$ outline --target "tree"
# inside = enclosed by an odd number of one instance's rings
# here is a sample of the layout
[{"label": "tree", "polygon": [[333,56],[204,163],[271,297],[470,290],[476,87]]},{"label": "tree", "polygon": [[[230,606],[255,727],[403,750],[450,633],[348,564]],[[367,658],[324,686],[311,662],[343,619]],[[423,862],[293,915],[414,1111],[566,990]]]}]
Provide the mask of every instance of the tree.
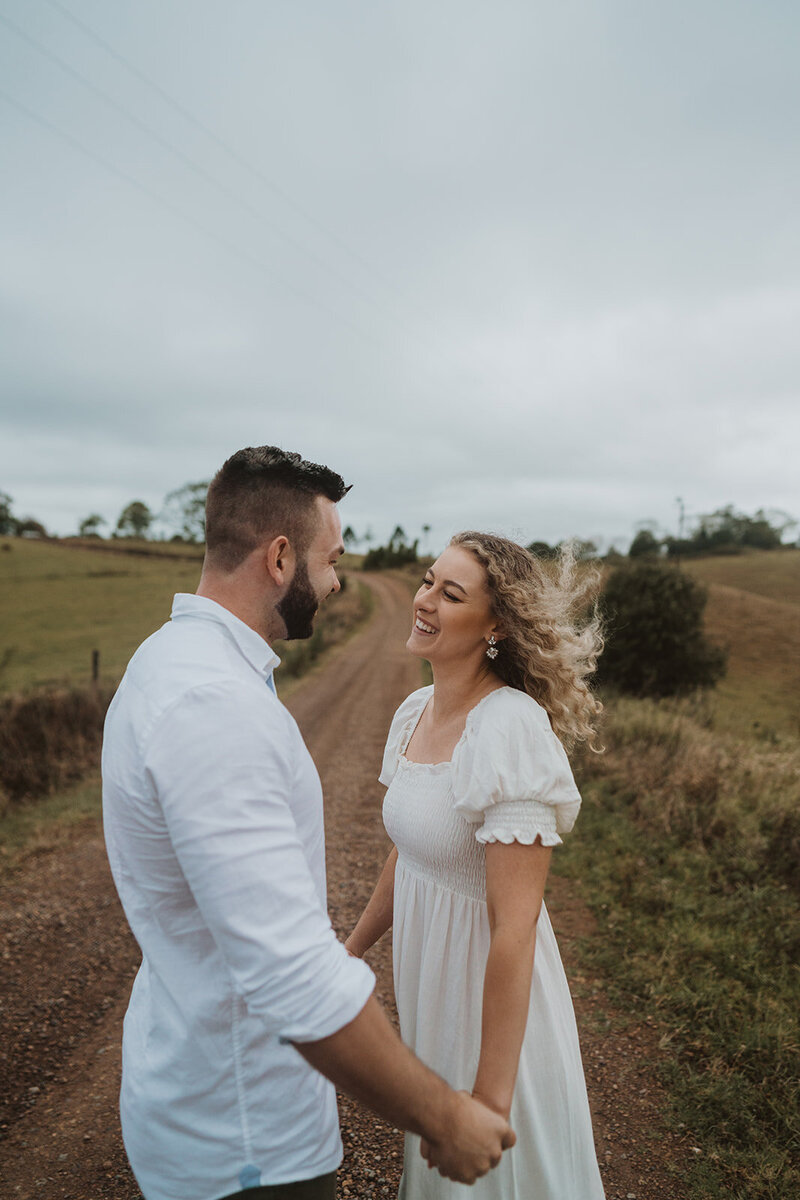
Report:
[{"label": "tree", "polygon": [[39,537],[45,538],[48,536],[47,531],[42,523],[31,517],[27,517],[15,522],[16,526],[16,532],[18,536]]},{"label": "tree", "polygon": [[359,540],[351,525],[348,524],[344,530],[342,536],[345,547],[349,550],[356,545]]},{"label": "tree", "polygon": [[117,535],[144,538],[153,520],[153,515],[150,509],[144,502],[138,500],[130,503],[121,513],[117,523],[116,530]]},{"label": "tree", "polygon": [[100,514],[92,513],[81,521],[79,525],[79,536],[84,537],[99,537],[99,526],[108,523]]},{"label": "tree", "polygon": [[660,552],[661,544],[652,531],[646,528],[642,528],[636,534],[631,543],[628,553],[630,558],[645,557],[652,557],[657,556]]},{"label": "tree", "polygon": [[0,491],[0,535],[15,535],[17,532],[17,527],[18,523],[11,510],[13,501],[7,493]]},{"label": "tree", "polygon": [[699,517],[689,537],[665,538],[668,556],[675,558],[693,555],[724,554],[737,554],[745,547],[769,550],[779,548],[783,543],[783,534],[797,524],[788,514],[779,510],[757,510],[753,516],[735,511],[731,504]]},{"label": "tree", "polygon": [[527,547],[528,551],[538,558],[545,559],[555,558],[558,552],[558,547],[551,547],[548,543],[539,540],[531,542]]},{"label": "tree", "polygon": [[596,557],[599,550],[599,546],[597,542],[593,540],[576,539],[572,539],[572,545],[575,556],[578,561],[587,561]]},{"label": "tree", "polygon": [[405,533],[398,524],[386,546],[378,546],[368,549],[362,564],[362,570],[379,570],[403,565],[407,563],[414,563],[418,561],[418,539],[409,545],[405,540]]},{"label": "tree", "polygon": [[159,518],[171,528],[182,540],[192,543],[204,542],[205,538],[205,504],[210,481],[200,481],[193,483],[187,483],[167,495]]},{"label": "tree", "polygon": [[600,600],[600,609],[606,624],[606,645],[599,664],[598,679],[633,695],[666,696],[714,685],[725,672],[726,655],[723,650],[706,639],[703,627],[703,614],[707,597],[706,590],[691,577],[671,566],[649,559],[640,559],[611,571]]}]

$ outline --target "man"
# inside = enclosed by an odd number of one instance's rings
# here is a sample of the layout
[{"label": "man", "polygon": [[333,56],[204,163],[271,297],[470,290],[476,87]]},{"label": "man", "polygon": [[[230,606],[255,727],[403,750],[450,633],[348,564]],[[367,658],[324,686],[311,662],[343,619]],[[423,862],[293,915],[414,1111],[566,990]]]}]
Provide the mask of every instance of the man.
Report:
[{"label": "man", "polygon": [[336,473],[269,446],[239,451],[226,462],[211,484],[207,500],[206,555],[197,595],[176,595],[171,620],[144,643],[133,657],[108,713],[103,754],[104,817],[109,859],[122,903],[143,955],[124,1023],[121,1116],[126,1150],[146,1200],[220,1200],[234,1195],[315,1200],[333,1198],[341,1147],[333,1082],[396,1124],[422,1134],[430,1161],[451,1178],[468,1183],[487,1171],[514,1140],[506,1122],[464,1093],[455,1093],[403,1046],[372,994],[375,979],[366,964],[348,955],[333,933],[326,909],[322,796],[318,777],[295,723],[274,694],[272,639],[309,637],[319,601],[339,589],[335,567],[343,548],[336,504],[348,490]]}]

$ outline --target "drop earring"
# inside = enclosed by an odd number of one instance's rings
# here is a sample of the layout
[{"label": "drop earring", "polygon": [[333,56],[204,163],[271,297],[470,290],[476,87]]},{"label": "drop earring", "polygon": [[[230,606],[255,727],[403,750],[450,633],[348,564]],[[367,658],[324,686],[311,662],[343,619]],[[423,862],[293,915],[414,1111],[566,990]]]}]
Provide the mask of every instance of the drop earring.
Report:
[{"label": "drop earring", "polygon": [[493,661],[498,655],[498,650],[496,646],[496,639],[494,635],[490,635],[488,647],[486,651],[486,656]]}]

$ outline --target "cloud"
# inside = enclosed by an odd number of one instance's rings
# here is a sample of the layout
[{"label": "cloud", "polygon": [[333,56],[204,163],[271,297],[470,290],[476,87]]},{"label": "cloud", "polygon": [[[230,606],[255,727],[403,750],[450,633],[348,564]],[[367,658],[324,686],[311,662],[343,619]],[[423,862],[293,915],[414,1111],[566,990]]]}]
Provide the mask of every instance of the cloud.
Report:
[{"label": "cloud", "polygon": [[580,535],[627,539],[639,518],[674,524],[678,494],[694,513],[729,503],[800,510],[797,488],[800,268],[795,223],[800,194],[793,119],[800,99],[793,52],[800,16],[789,6],[747,6],[702,0],[690,8],[528,4],[340,5],[266,6],[251,0],[224,9],[206,0],[120,9],[85,0],[73,12],[179,104],[176,108],[50,5],[10,4],[7,14],[46,50],[63,58],[73,74],[7,29],[0,50],[4,86],[19,106],[2,108],[7,182],[0,197],[3,279],[0,289],[0,488],[58,532],[70,532],[89,510],[112,520],[133,497],[158,507],[168,490],[207,476],[238,446],[273,441],[335,466],[356,483],[342,515],[384,538],[398,521],[412,531],[429,522],[434,541],[465,525],[492,527],[529,539]]}]

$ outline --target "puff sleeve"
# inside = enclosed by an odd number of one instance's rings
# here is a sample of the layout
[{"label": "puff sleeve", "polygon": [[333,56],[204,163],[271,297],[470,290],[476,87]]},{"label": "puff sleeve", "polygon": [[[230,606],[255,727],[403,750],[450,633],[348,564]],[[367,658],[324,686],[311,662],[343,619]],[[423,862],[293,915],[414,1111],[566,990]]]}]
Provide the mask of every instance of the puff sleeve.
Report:
[{"label": "puff sleeve", "polygon": [[470,713],[465,731],[453,760],[453,789],[456,809],[476,828],[476,839],[482,843],[495,842],[533,844],[539,836],[544,846],[558,845],[574,825],[581,802],[565,750],[551,728],[547,713],[532,697],[509,687],[491,694]]},{"label": "puff sleeve", "polygon": [[392,720],[384,751],[382,769],[378,779],[380,783],[388,787],[395,775],[400,757],[405,751],[412,734],[433,691],[432,685],[417,690],[409,695],[397,709]]}]

